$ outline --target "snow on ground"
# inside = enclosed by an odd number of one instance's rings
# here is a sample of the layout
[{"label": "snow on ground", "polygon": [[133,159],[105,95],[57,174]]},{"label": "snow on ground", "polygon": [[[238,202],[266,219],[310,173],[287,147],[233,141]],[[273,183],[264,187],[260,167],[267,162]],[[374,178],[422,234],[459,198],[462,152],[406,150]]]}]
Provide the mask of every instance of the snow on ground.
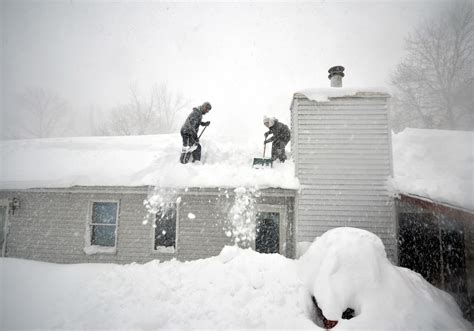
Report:
[{"label": "snow on ground", "polygon": [[[35,188],[68,187],[76,185],[87,186],[138,186],[147,185],[163,187],[247,187],[265,188],[269,187],[298,188],[299,184],[294,175],[294,164],[290,161],[283,164],[276,163],[273,169],[252,169],[253,157],[263,157],[263,134],[262,141],[252,141],[247,138],[217,137],[210,135],[202,138],[200,143],[203,147],[202,164],[179,164],[179,158],[182,145],[180,134],[122,137],[94,137],[60,138],[11,141],[0,142],[0,155],[2,160],[0,171],[0,188],[16,189],[27,188]],[[267,147],[266,157],[270,157],[270,143]]]},{"label": "snow on ground", "polygon": [[[388,261],[381,240],[370,232],[351,228],[338,228],[329,231],[315,241],[299,260],[287,259],[278,254],[262,254],[234,247],[225,247],[219,256],[190,262],[169,261],[162,263],[155,261],[144,264],[115,265],[95,264],[62,265],[6,258],[0,259],[2,285],[1,328],[8,329],[160,329],[166,328],[177,329],[320,329],[315,323],[315,311],[311,298],[313,294],[327,318],[339,320],[334,330],[469,330],[471,325],[463,319],[452,297],[430,285],[419,275],[407,269],[394,266]],[[349,320],[339,319],[342,313],[347,307],[354,308],[356,316]]]},{"label": "snow on ground", "polygon": [[418,195],[433,200],[450,204],[468,209],[474,210],[474,132],[418,129],[406,129],[402,132],[393,135],[394,186],[398,192]]}]

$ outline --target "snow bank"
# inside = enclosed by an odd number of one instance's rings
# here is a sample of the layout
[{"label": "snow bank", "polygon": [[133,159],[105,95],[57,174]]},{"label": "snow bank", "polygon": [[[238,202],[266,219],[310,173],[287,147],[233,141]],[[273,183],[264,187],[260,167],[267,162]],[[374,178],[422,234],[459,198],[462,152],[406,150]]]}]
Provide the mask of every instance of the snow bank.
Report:
[{"label": "snow bank", "polygon": [[351,97],[373,95],[388,95],[388,89],[381,87],[339,87],[341,88],[333,87],[329,87],[325,88],[307,89],[296,92],[304,95],[310,100],[320,102],[327,102],[330,98]]},{"label": "snow bank", "polygon": [[314,326],[306,316],[304,289],[299,281],[293,261],[278,255],[262,255],[255,252],[227,246],[219,256],[185,263],[174,261],[162,263],[155,261],[142,265],[98,265],[94,271],[93,265],[60,265],[9,259],[3,259],[4,278],[3,313],[6,329],[160,329],[255,329],[259,328],[280,329],[310,329]]},{"label": "snow bank", "polygon": [[474,211],[474,132],[418,129],[406,129],[402,132],[393,135],[394,188],[398,192],[418,195],[432,200],[447,203]]},{"label": "snow bank", "polygon": [[[431,286],[418,275],[406,269],[395,267],[387,260],[381,239],[366,231],[348,228],[339,228],[328,232],[316,240],[299,260],[289,260],[278,254],[262,254],[229,246],[224,248],[219,256],[190,262],[171,261],[162,263],[153,261],[146,264],[114,265],[95,264],[61,265],[4,258],[0,262],[3,288],[1,314],[3,318],[2,326],[7,329],[243,329],[320,329],[314,322],[314,308],[311,301],[311,294],[315,296],[326,317],[340,321],[334,330],[442,330],[453,329],[468,330],[470,325],[461,318],[461,313],[449,295]],[[341,312],[348,307],[354,308],[357,316],[349,320],[340,320]]]},{"label": "snow bank", "polygon": [[252,169],[253,157],[262,157],[262,142],[239,138],[208,136],[200,140],[203,147],[202,164],[179,164],[179,159],[181,148],[181,136],[176,134],[165,135],[120,137],[96,137],[62,138],[13,141],[0,142],[0,154],[2,161],[2,167],[0,173],[0,188],[17,189],[37,187],[41,188],[81,186],[129,186],[194,187],[254,187],[258,188],[277,187],[294,189],[300,186],[294,175],[294,165],[290,160],[284,164],[275,164],[274,169]]},{"label": "snow bank", "polygon": [[[448,294],[432,286],[418,274],[404,268],[394,266],[388,261],[382,240],[372,233],[364,230],[352,228],[337,228],[327,232],[316,240],[299,261],[300,273],[309,290],[315,297],[326,318],[330,320],[339,320],[338,326],[343,329],[411,330],[438,330],[469,329],[469,324],[461,318],[462,315],[453,298]],[[348,308],[354,309],[356,317],[349,320],[341,320],[341,315]]]}]

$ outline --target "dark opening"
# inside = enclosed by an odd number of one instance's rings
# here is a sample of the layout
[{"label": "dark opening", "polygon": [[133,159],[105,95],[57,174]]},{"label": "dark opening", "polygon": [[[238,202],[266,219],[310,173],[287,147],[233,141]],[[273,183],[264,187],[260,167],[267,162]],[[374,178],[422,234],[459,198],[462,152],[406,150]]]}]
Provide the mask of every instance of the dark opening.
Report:
[{"label": "dark opening", "polygon": [[155,250],[158,247],[171,247],[175,248],[176,240],[176,205],[172,204],[161,206],[156,215],[155,226]]},{"label": "dark opening", "polygon": [[441,255],[438,234],[438,230],[433,215],[424,213],[423,214],[415,213],[401,213],[399,220],[399,260],[400,266],[408,268],[422,275],[429,282],[436,285],[440,284],[440,259]]},{"label": "dark opening", "polygon": [[471,318],[470,305],[467,293],[464,237],[463,229],[461,224],[444,216],[431,213],[399,213],[399,260],[400,266],[408,268],[419,273],[429,282],[453,295],[464,314],[466,318]]},{"label": "dark opening", "polygon": [[280,237],[279,235],[280,217],[279,213],[271,212],[261,212],[257,214],[256,231],[255,248],[257,252],[264,253],[279,253],[279,243]]},{"label": "dark opening", "polygon": [[[320,307],[319,307],[315,297],[313,295],[311,298],[312,300],[314,309],[312,319],[314,323],[320,327],[328,329],[330,329],[337,325],[338,321],[335,321],[329,320],[325,317],[323,312]],[[341,318],[349,320],[356,316],[355,311],[355,310],[351,308],[347,308],[342,314]]]}]

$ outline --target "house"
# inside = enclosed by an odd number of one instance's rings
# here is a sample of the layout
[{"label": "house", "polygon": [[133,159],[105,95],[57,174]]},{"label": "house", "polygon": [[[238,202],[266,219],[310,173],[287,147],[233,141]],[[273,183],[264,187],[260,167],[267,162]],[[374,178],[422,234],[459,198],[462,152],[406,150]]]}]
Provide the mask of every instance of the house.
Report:
[{"label": "house", "polygon": [[343,67],[330,68],[331,87],[295,92],[291,104],[292,160],[269,169],[255,169],[251,167],[253,156],[260,155],[260,141],[203,138],[204,164],[179,165],[180,138],[176,135],[117,137],[63,138],[1,142],[2,164],[0,183],[0,236],[3,256],[7,256],[62,263],[105,262],[125,263],[167,259],[192,260],[218,254],[223,246],[236,244],[265,253],[279,253],[291,258],[295,257],[298,243],[312,240],[331,228],[345,226],[366,229],[378,235],[384,243],[388,256],[393,262],[420,272],[427,280],[453,294],[467,317],[472,319],[474,308],[474,220],[472,134],[427,130],[408,130],[392,136],[389,129],[388,106],[390,95],[382,88],[342,88]]},{"label": "house", "polygon": [[183,165],[178,162],[181,141],[179,135],[159,135],[142,137],[108,137],[62,138],[3,142],[1,147],[3,163],[0,196],[2,230],[2,256],[14,257],[61,263],[108,262],[120,263],[143,262],[155,259],[166,260],[170,259],[189,260],[217,255],[225,245],[237,244],[267,253],[279,253],[292,258],[295,254],[294,215],[294,200],[299,183],[294,175],[294,167],[291,162],[268,169],[252,169],[252,156],[260,155],[259,144],[236,142],[225,140],[217,144],[215,139],[203,140],[205,164],[193,164]]}]

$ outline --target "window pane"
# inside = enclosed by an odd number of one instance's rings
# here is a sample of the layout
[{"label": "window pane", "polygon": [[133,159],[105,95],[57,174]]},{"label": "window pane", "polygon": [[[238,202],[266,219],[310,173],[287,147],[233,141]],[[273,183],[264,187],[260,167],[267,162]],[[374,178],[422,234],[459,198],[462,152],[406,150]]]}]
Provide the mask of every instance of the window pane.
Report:
[{"label": "window pane", "polygon": [[115,245],[115,226],[99,225],[93,225],[92,228],[92,233],[91,244],[94,245],[112,247],[116,246]]},{"label": "window pane", "polygon": [[93,206],[92,219],[92,223],[97,224],[116,224],[117,210],[117,203],[113,202],[94,202]]},{"label": "window pane", "polygon": [[175,205],[170,205],[164,207],[160,209],[156,215],[155,228],[155,248],[159,246],[164,247],[175,247],[176,237],[176,212]]}]

